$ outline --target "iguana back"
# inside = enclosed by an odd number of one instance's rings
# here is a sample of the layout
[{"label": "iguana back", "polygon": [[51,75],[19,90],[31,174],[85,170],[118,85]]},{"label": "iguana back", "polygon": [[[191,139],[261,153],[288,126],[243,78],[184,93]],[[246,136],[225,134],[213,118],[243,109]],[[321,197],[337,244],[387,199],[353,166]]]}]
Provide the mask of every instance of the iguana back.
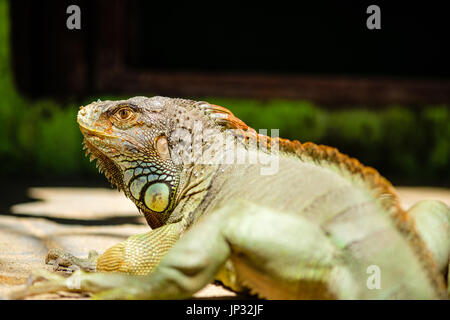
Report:
[{"label": "iguana back", "polygon": [[[352,279],[349,278],[339,285],[352,288],[352,293],[347,297],[372,298],[407,298],[413,293],[420,297],[437,297],[445,293],[445,284],[432,255],[416,230],[413,218],[401,208],[394,187],[374,169],[363,165],[357,160],[341,153],[335,148],[277,138],[272,138],[258,134],[225,108],[209,104],[201,107],[208,110],[208,116],[220,115],[218,123],[221,127],[232,130],[231,134],[243,145],[235,153],[257,153],[261,144],[266,145],[269,154],[274,145],[278,145],[279,152],[273,152],[272,157],[278,157],[279,167],[276,173],[269,175],[261,175],[261,164],[240,164],[220,165],[211,181],[209,190],[199,208],[192,213],[188,220],[191,224],[202,216],[213,213],[232,199],[251,201],[280,213],[296,214],[319,226],[340,250],[339,257],[347,267]],[[379,270],[381,275],[381,286],[390,288],[387,290],[371,289],[367,282],[372,270]]]}]

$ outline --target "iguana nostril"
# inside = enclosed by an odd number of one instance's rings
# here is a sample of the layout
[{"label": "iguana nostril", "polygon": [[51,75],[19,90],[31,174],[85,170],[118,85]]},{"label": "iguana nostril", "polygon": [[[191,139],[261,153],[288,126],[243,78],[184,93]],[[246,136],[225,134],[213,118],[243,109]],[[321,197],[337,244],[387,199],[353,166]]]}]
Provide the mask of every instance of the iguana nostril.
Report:
[{"label": "iguana nostril", "polygon": [[79,113],[81,116],[85,116],[86,114],[86,109],[83,105],[82,107],[81,105]]}]

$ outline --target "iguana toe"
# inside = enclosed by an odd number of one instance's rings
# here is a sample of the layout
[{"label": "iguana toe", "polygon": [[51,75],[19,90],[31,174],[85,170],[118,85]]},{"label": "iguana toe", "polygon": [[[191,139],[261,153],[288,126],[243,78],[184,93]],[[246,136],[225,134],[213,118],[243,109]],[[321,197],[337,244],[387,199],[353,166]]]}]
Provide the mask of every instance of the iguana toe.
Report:
[{"label": "iguana toe", "polygon": [[64,271],[72,271],[76,269],[81,269],[85,271],[91,272],[96,270],[96,264],[99,254],[94,250],[89,251],[88,258],[78,258],[66,251],[58,248],[50,249],[45,259],[45,263],[48,264],[53,265],[53,271],[61,270]]}]

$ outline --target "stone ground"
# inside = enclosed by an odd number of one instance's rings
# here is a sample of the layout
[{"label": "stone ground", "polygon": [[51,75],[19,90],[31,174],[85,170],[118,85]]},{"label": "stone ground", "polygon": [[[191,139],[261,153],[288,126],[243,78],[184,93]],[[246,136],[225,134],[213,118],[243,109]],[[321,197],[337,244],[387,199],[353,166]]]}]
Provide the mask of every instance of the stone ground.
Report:
[{"label": "stone ground", "polygon": [[[43,268],[52,269],[44,264],[45,255],[50,248],[62,248],[71,252],[75,255],[84,257],[90,249],[94,249],[100,252],[133,234],[145,232],[149,230],[143,217],[139,216],[133,204],[118,191],[101,188],[49,188],[29,188],[28,193],[29,197],[38,200],[14,205],[6,212],[0,212],[0,298],[7,298],[10,293],[21,288],[25,287],[26,280],[32,270]],[[450,189],[442,189],[422,187],[401,187],[397,188],[403,207],[406,209],[420,199],[438,199],[450,205]],[[234,293],[212,284],[195,295],[199,298],[233,298]],[[33,299],[85,299],[89,297],[79,294],[59,293],[48,295],[40,295]]]}]

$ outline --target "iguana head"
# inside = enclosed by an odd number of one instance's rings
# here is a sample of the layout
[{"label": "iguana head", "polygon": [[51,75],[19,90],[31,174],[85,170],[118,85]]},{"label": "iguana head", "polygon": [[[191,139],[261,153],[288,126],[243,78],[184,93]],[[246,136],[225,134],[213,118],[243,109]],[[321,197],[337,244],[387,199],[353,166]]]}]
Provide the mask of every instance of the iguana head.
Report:
[{"label": "iguana head", "polygon": [[[100,170],[104,172],[109,181],[123,191],[136,205],[145,216],[151,227],[157,227],[165,223],[182,197],[193,184],[189,177],[195,175],[197,181],[203,177],[190,169],[195,165],[173,160],[175,155],[179,154],[183,149],[190,150],[191,146],[183,142],[178,129],[182,129],[190,135],[194,127],[194,122],[200,122],[204,128],[222,128],[227,117],[233,115],[228,110],[203,102],[197,102],[189,100],[160,97],[147,98],[143,97],[135,97],[127,100],[117,101],[99,101],[80,108],[78,115],[78,121],[80,129],[84,136],[84,144],[87,149],[87,154],[91,153],[91,159],[97,159],[97,164]],[[202,141],[203,148],[209,141]],[[235,123],[242,123],[237,118]],[[211,137],[212,143],[215,137]],[[194,182],[198,185],[199,181]]]}]

